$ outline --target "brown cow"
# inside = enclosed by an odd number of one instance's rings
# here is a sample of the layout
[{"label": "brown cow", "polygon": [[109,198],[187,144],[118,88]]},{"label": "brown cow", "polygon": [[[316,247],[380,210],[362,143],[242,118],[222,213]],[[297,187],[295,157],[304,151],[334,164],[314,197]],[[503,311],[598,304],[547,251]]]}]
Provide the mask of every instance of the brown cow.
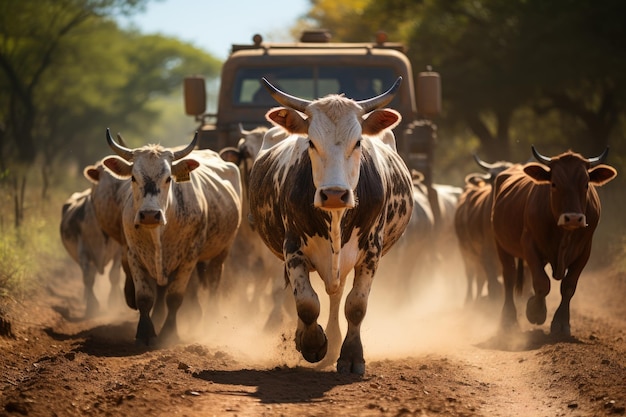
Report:
[{"label": "brown cow", "polygon": [[[516,286],[514,257],[525,259],[532,275],[534,294],[527,302],[526,315],[531,323],[540,325],[545,323],[547,312],[545,299],[550,289],[550,280],[544,269],[546,264],[551,264],[553,278],[561,281],[561,303],[554,314],[550,333],[570,336],[570,301],[575,292],[579,277],[590,256],[593,235],[600,218],[601,204],[595,187],[606,184],[616,176],[617,172],[613,167],[601,163],[606,156],[608,149],[599,157],[586,159],[579,154],[569,151],[551,158],[539,154],[533,146],[533,154],[540,163],[528,163],[522,167],[516,166],[500,174],[496,180],[492,219],[498,253],[503,269],[505,296],[501,319],[501,329],[506,330],[518,325],[513,293]],[[518,278],[518,291],[521,283]]]},{"label": "brown cow", "polygon": [[[464,191],[459,199],[454,219],[454,226],[463,260],[467,280],[466,305],[479,299],[486,282],[487,285],[488,297],[490,301],[498,301],[501,293],[501,287],[498,281],[500,270],[491,224],[491,212],[493,200],[492,196],[493,184],[497,175],[514,164],[501,160],[494,163],[487,163],[474,154],[474,158],[480,167],[486,171],[483,175],[477,173],[466,175]],[[476,285],[476,293],[474,297],[474,281]]]}]

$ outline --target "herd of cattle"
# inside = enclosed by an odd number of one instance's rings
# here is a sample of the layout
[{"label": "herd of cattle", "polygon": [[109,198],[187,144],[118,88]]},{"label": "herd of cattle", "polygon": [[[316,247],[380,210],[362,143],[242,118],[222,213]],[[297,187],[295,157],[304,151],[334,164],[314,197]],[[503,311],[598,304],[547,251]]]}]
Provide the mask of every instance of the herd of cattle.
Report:
[{"label": "herd of cattle", "polygon": [[[533,282],[525,313],[530,323],[543,324],[546,319],[546,298],[551,284],[544,267],[550,263],[553,278],[561,281],[561,302],[550,325],[553,333],[570,335],[569,305],[579,277],[589,258],[593,235],[601,212],[596,188],[615,178],[617,170],[603,163],[607,153],[588,159],[570,151],[551,158],[531,149],[537,162],[489,164],[475,158],[485,173],[467,175],[464,188],[424,185],[418,172],[411,173],[397,153],[392,129],[400,122],[400,113],[385,107],[393,99],[401,78],[385,94],[358,102],[337,94],[310,101],[286,94],[263,80],[268,91],[281,106],[271,109],[265,116],[275,127],[244,131],[237,148],[227,148],[219,152],[195,149],[197,136],[186,146],[171,150],[155,144],[129,150],[120,135],[115,142],[107,128],[105,137],[114,154],[83,170],[93,186],[71,196],[63,207],[61,236],[66,249],[82,270],[87,317],[97,314],[100,308],[93,289],[95,276],[111,264],[109,306],[124,304],[139,311],[136,339],[139,344],[167,344],[178,340],[177,314],[184,300],[201,314],[217,302],[218,291],[241,280],[254,286],[253,306],[271,286],[273,309],[265,327],[270,329],[280,322],[284,308],[297,320],[295,347],[308,362],[336,363],[338,372],[364,374],[365,368],[360,328],[366,313],[371,286],[378,268],[390,263],[411,265],[402,274],[418,274],[424,266],[435,262],[442,252],[459,249],[465,265],[467,281],[466,303],[470,303],[486,291],[490,300],[502,302],[501,331],[512,332],[518,327],[514,293],[522,290],[526,275]],[[321,303],[309,277],[316,271],[329,297],[329,317],[325,329],[318,322]],[[352,272],[353,284],[345,299],[346,334],[342,341],[338,315],[347,278]],[[198,300],[198,287],[207,289],[210,300]],[[123,294],[119,264],[126,275]]]}]

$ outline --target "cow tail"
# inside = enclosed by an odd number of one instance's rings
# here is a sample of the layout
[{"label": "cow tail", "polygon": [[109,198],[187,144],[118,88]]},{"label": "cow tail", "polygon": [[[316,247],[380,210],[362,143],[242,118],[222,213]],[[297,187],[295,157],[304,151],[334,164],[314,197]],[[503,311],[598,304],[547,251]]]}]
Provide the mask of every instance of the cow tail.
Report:
[{"label": "cow tail", "polygon": [[517,277],[515,287],[517,296],[521,295],[523,291],[524,281],[524,262],[522,258],[518,258],[517,261]]}]

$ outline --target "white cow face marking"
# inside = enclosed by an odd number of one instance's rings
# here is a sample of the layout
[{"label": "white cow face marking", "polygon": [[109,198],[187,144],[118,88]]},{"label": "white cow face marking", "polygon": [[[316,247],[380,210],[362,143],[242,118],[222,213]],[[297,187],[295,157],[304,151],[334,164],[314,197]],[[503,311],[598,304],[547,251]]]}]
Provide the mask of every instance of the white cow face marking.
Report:
[{"label": "white cow face marking", "polygon": [[354,192],[359,179],[360,161],[362,153],[361,146],[361,127],[355,114],[350,114],[334,125],[328,119],[316,124],[319,119],[325,119],[324,115],[319,115],[309,126],[308,151],[312,167],[313,180],[316,190],[313,203],[315,207],[328,210],[353,208],[356,203]]},{"label": "white cow face marking", "polygon": [[135,226],[155,227],[165,225],[167,220],[165,215],[172,178],[171,167],[171,155],[158,157],[153,154],[147,154],[140,157],[136,157],[133,165],[131,181],[133,193],[134,206],[136,211],[134,222]]}]

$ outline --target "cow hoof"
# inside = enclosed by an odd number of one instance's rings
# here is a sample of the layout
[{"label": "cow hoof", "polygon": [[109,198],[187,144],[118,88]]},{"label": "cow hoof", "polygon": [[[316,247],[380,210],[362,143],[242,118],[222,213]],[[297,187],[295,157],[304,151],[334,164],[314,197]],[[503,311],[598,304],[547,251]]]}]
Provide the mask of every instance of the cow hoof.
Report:
[{"label": "cow hoof", "polygon": [[341,374],[354,374],[358,375],[363,376],[365,372],[365,362],[351,362],[350,360],[340,359],[337,362],[337,372]]},{"label": "cow hoof", "polygon": [[317,325],[318,326],[311,331],[304,331],[299,334],[299,343],[295,343],[299,349],[304,359],[311,363],[316,363],[322,360],[326,355],[328,347],[328,340],[321,326]]},{"label": "cow hoof", "polygon": [[157,341],[156,337],[153,337],[149,338],[136,338],[135,341],[135,346],[139,348],[152,347],[156,346],[156,341]]},{"label": "cow hoof", "polygon": [[544,323],[546,319],[547,313],[545,298],[534,295],[528,299],[526,310],[526,316],[530,323],[540,325]]},{"label": "cow hoof", "polygon": [[569,324],[570,323],[563,323],[555,321],[554,320],[551,324],[551,335],[553,335],[561,337],[571,337],[571,328]]}]

